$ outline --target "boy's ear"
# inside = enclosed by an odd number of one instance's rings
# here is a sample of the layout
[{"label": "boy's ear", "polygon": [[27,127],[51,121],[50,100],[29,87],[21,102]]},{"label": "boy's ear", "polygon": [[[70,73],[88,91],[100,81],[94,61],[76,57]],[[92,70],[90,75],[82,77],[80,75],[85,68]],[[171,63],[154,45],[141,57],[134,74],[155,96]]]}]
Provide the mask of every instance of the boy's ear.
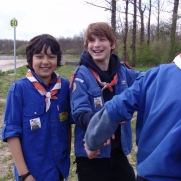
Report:
[{"label": "boy's ear", "polygon": [[115,50],[116,45],[115,41],[111,46],[112,51],[114,48]]}]

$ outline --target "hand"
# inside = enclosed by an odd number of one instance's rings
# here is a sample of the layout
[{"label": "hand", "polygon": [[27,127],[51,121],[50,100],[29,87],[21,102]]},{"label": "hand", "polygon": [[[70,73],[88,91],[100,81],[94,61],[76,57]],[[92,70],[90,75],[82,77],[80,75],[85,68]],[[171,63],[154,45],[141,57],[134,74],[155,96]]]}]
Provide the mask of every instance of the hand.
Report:
[{"label": "hand", "polygon": [[127,122],[123,121],[125,122],[119,122],[119,125],[123,125]]},{"label": "hand", "polygon": [[86,143],[84,143],[84,149],[86,152],[89,159],[93,159],[94,158],[100,154],[100,150],[92,151],[88,150],[87,145],[86,147]]},{"label": "hand", "polygon": [[114,134],[111,136],[112,137],[108,139],[104,144],[104,146],[106,146],[110,144],[111,143],[111,139],[115,139],[115,135]]}]

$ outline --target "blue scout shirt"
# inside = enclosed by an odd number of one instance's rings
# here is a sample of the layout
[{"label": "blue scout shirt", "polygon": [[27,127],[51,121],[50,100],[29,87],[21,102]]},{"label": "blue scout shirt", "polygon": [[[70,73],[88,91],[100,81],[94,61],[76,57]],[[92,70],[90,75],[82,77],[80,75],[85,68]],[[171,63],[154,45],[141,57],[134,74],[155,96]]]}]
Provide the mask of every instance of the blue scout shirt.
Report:
[{"label": "blue scout shirt", "polygon": [[[70,163],[69,157],[68,142],[68,125],[71,120],[70,116],[69,93],[69,82],[67,79],[61,78],[61,88],[56,95],[57,99],[55,100],[51,100],[51,105],[49,110],[45,113],[45,96],[41,96],[39,92],[35,89],[33,85],[27,78],[23,78],[13,84],[10,88],[7,98],[6,104],[4,121],[4,125],[2,129],[2,137],[3,141],[7,141],[8,138],[13,137],[19,137],[21,144],[24,157],[28,169],[33,176],[37,181],[49,181],[47,180],[55,181],[59,181],[59,171],[63,174],[64,178],[68,178]],[[18,181],[18,174],[15,166],[15,179]],[[53,84],[49,89],[50,89],[55,85]],[[55,79],[54,83],[57,81]]]},{"label": "blue scout shirt", "polygon": [[[101,109],[104,105],[104,101],[102,92],[100,87],[95,78],[91,72],[86,66],[82,65],[75,71],[75,73],[74,82],[72,87],[71,94],[71,108],[72,114],[73,116],[84,111],[94,112],[95,113]],[[115,94],[119,94],[132,85],[136,78],[140,73],[128,68],[122,64],[118,73],[118,83],[114,86],[115,92]],[[75,155],[79,157],[87,157],[87,155],[84,149],[84,145],[83,138],[84,140],[85,131],[81,128],[81,124],[82,123],[76,122],[74,135],[75,133],[75,140],[74,144],[75,148]],[[121,127],[121,136],[120,134],[121,140],[122,148],[125,154],[129,154],[132,148],[132,135],[131,124],[132,123],[128,122],[122,126]],[[101,147],[101,153],[98,157],[102,158],[103,157],[110,157],[111,147],[111,145],[105,147]]]},{"label": "blue scout shirt", "polygon": [[181,95],[180,97],[181,89],[181,82],[180,84],[181,70],[173,63],[171,64],[167,64],[161,65],[146,72],[145,76],[139,77],[132,86],[121,94],[116,96],[110,101],[106,102],[105,109],[103,109],[92,118],[86,132],[85,138],[88,149],[93,151],[98,149],[103,143],[115,130],[117,127],[119,121],[129,121],[131,118],[134,111],[138,111],[138,114],[136,126],[136,133],[138,150],[137,155],[137,172],[139,176],[151,181],[181,181]]}]

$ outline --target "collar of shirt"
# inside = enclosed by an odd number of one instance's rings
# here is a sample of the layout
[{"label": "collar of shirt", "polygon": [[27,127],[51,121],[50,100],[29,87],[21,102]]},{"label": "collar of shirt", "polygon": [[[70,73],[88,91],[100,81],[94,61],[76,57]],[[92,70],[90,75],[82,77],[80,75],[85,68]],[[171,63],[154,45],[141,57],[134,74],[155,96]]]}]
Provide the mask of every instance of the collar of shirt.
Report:
[{"label": "collar of shirt", "polygon": [[52,78],[49,84],[48,82],[48,85],[45,85],[42,80],[38,77],[34,71],[33,70],[31,71],[34,76],[41,85],[43,85],[44,88],[48,91],[53,87],[57,80],[57,75],[56,77],[54,72],[52,75]]}]

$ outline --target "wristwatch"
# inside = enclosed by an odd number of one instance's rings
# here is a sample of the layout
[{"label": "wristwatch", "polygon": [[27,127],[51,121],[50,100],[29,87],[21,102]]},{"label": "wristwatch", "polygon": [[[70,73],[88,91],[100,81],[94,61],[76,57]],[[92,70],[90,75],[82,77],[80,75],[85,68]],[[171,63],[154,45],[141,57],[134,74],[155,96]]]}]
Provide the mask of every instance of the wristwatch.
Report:
[{"label": "wristwatch", "polygon": [[18,177],[20,181],[24,181],[30,174],[30,172],[27,173],[19,176]]}]

